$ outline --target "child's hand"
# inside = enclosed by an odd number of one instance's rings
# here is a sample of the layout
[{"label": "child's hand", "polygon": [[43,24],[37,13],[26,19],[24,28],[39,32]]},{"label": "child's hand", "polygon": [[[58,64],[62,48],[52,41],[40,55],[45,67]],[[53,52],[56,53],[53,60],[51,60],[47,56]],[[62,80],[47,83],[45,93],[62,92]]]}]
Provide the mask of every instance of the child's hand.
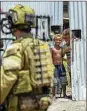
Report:
[{"label": "child's hand", "polygon": [[65,52],[69,52],[71,49],[72,48],[68,47],[65,49]]}]

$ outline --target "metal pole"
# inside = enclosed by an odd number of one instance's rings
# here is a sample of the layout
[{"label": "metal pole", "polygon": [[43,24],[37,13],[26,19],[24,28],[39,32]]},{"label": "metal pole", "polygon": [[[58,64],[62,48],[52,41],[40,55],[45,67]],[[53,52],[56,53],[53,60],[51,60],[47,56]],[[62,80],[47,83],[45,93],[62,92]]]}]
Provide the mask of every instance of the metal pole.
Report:
[{"label": "metal pole", "polygon": [[[86,1],[86,48],[87,48],[87,1]],[[86,49],[86,66],[87,66],[87,49]],[[86,68],[86,81],[87,81],[87,68]],[[87,103],[87,96],[86,96],[86,103]],[[86,82],[86,85],[87,85],[87,82]],[[87,86],[86,86],[87,89]],[[87,90],[86,90],[87,91]],[[87,104],[86,104],[87,105]]]}]

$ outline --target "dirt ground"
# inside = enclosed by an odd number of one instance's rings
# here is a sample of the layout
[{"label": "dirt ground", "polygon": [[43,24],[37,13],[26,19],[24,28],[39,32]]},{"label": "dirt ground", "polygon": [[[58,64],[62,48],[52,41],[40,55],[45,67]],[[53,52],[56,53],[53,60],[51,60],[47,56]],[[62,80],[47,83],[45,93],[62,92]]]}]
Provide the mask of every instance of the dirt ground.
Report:
[{"label": "dirt ground", "polygon": [[86,102],[84,101],[74,101],[67,99],[61,98],[56,99],[55,102],[54,100],[52,104],[47,111],[86,111]]},{"label": "dirt ground", "polygon": [[[58,99],[54,99],[51,106],[49,107],[47,111],[86,111],[86,101],[74,101],[70,99],[62,98],[56,98]],[[71,93],[72,93],[70,88],[67,88],[67,95],[71,95]]]}]

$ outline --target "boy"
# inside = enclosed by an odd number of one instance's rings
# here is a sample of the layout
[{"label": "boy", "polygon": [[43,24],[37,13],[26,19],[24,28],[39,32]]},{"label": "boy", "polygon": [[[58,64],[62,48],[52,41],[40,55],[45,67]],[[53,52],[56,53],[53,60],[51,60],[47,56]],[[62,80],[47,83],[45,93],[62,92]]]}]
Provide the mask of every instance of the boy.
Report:
[{"label": "boy", "polygon": [[62,88],[63,90],[63,97],[66,97],[66,83],[67,85],[66,73],[63,63],[63,51],[61,47],[60,48],[60,44],[62,41],[62,35],[60,34],[58,34],[54,35],[54,39],[53,37],[54,43],[54,47],[51,48],[52,57],[54,66],[55,66],[54,80],[53,95],[54,97],[56,92],[55,91],[56,87],[55,86],[57,85],[60,95],[62,92]]},{"label": "boy", "polygon": [[67,82],[69,82],[69,86],[71,86],[71,52],[69,51],[71,50],[70,47],[70,30],[69,29],[65,29],[63,32],[63,41],[64,39],[66,43],[63,49],[64,49],[64,53],[66,53],[67,59],[68,69],[69,75],[70,77],[67,79],[70,79],[70,81]]}]

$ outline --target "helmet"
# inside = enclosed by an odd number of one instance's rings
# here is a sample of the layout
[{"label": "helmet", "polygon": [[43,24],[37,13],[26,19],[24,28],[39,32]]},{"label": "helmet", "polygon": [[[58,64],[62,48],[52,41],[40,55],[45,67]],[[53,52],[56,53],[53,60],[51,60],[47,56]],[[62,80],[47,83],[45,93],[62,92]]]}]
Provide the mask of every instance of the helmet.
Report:
[{"label": "helmet", "polygon": [[[6,18],[2,18],[1,23],[1,28],[3,33],[7,34],[11,34],[12,33],[13,34],[17,29],[21,30],[25,32],[30,32],[31,30],[31,28],[35,28],[35,13],[33,9],[27,6],[24,6],[19,4],[14,7],[10,9],[9,10],[6,14]],[[7,30],[5,30],[6,27]],[[5,21],[7,22],[4,22]]]},{"label": "helmet", "polygon": [[35,25],[35,13],[33,9],[27,6],[19,5],[19,4],[14,7],[10,9],[9,10],[9,11],[7,15],[8,19],[11,19],[13,25],[22,25],[20,24],[25,25],[30,25],[32,27],[36,26]]}]

